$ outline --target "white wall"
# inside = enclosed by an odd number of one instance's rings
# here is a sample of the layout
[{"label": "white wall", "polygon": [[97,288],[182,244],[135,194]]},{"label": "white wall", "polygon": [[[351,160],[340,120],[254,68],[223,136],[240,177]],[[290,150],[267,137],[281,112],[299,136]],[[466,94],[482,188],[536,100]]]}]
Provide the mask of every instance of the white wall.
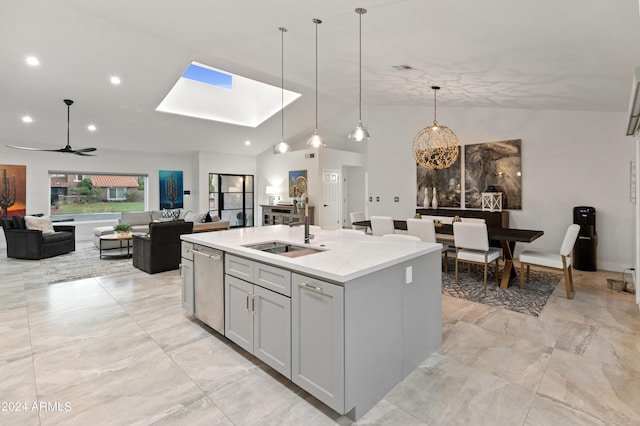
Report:
[{"label": "white wall", "polygon": [[[523,210],[510,210],[510,225],[515,228],[542,229],[546,234],[531,244],[517,244],[516,257],[520,250],[531,248],[558,250],[567,227],[572,221],[573,206],[586,205],[597,209],[598,252],[598,268],[620,271],[632,265],[632,225],[633,209],[629,199],[630,162],[634,155],[633,142],[623,134],[626,127],[626,113],[565,111],[540,111],[509,109],[472,108],[438,108],[438,121],[455,131],[462,145],[522,138]],[[373,107],[369,109],[371,138],[368,148],[369,195],[375,198],[368,206],[370,215],[381,214],[400,218],[413,216],[415,212],[416,168],[411,149],[413,137],[422,128],[431,123],[432,110],[427,108],[405,107]],[[393,196],[400,196],[400,203],[393,203]]]}]

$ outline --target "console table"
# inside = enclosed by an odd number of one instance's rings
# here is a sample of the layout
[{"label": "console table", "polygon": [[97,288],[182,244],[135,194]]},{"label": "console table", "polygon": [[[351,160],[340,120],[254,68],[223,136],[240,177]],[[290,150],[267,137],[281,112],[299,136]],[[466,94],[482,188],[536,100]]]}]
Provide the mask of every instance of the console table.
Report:
[{"label": "console table", "polygon": [[[282,224],[287,225],[292,223],[303,222],[304,220],[305,209],[304,207],[294,210],[294,205],[259,205],[262,209],[262,225],[271,225]],[[309,224],[314,225],[314,206],[308,206]]]}]

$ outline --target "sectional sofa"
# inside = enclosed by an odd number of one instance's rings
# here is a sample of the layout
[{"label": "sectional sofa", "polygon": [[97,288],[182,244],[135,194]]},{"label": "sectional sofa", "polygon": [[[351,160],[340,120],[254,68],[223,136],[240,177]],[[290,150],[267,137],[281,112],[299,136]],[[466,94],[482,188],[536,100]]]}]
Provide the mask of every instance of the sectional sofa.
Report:
[{"label": "sectional sofa", "polygon": [[[175,209],[171,210],[160,210],[129,212],[122,212],[117,224],[127,224],[131,225],[131,233],[149,233],[149,224],[155,222],[163,222],[175,220],[183,220],[186,222],[193,222],[193,232],[202,232],[229,229],[229,221],[222,221],[216,216],[211,216],[212,222],[203,222],[205,215],[197,215],[186,209]],[[96,247],[100,248],[100,236],[113,233],[114,231],[113,226],[104,226],[94,228],[93,232],[94,236],[94,243]],[[103,248],[115,248],[119,246],[120,241],[103,241]]]}]

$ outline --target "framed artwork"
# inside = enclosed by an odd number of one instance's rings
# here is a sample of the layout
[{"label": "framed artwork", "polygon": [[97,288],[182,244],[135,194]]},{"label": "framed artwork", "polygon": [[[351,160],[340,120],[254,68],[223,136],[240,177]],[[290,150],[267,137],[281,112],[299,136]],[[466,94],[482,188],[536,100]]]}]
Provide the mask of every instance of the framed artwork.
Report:
[{"label": "framed artwork", "polygon": [[308,197],[307,178],[307,170],[301,170],[297,171],[289,171],[289,198],[296,198],[301,196],[305,193]]},{"label": "framed artwork", "polygon": [[521,161],[521,139],[468,145],[464,145],[465,155],[465,208],[481,208],[482,204],[481,193],[490,187],[494,187],[497,191],[502,192],[502,209],[522,210],[522,184]]},{"label": "framed artwork", "polygon": [[0,217],[11,217],[17,215],[26,215],[26,165],[0,165],[1,174],[0,177]]},{"label": "framed artwork", "polygon": [[[451,167],[439,170],[431,170],[416,164],[417,170],[417,181],[416,206],[420,208],[430,208],[444,207],[461,208],[461,160],[459,155],[457,159]],[[436,196],[436,206],[433,202],[434,189]]]},{"label": "framed artwork", "polygon": [[166,209],[183,208],[183,171],[172,171],[160,170],[159,173],[160,208],[161,209]]}]

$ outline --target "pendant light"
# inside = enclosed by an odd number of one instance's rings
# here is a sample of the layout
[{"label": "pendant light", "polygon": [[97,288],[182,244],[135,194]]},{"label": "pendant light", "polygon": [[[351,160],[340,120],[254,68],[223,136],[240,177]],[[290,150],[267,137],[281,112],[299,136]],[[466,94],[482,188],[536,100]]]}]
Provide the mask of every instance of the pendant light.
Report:
[{"label": "pendant light", "polygon": [[313,135],[309,138],[307,142],[307,146],[316,148],[325,146],[325,144],[323,143],[318,131],[318,25],[322,23],[321,19],[314,18],[313,21],[315,25],[316,29],[315,28],[316,33],[315,37],[316,41],[315,52],[315,130]]},{"label": "pendant light", "polygon": [[348,135],[348,140],[359,142],[365,140],[369,140],[370,136],[368,132],[362,123],[362,27],[361,23],[362,19],[362,15],[367,13],[367,10],[363,8],[356,8],[355,12],[359,14],[359,123],[357,127]]},{"label": "pendant light", "polygon": [[433,125],[422,129],[416,136],[413,141],[413,154],[417,164],[429,169],[444,169],[453,165],[458,157],[459,149],[459,143],[457,137],[453,131],[447,127],[438,125],[436,117],[436,96],[439,86],[432,86],[434,93],[434,118]]},{"label": "pendant light", "polygon": [[273,154],[279,154],[291,151],[290,145],[285,142],[284,135],[284,33],[287,32],[287,29],[283,27],[278,28],[281,33],[281,50],[282,54],[281,61],[281,141],[273,147]]}]

